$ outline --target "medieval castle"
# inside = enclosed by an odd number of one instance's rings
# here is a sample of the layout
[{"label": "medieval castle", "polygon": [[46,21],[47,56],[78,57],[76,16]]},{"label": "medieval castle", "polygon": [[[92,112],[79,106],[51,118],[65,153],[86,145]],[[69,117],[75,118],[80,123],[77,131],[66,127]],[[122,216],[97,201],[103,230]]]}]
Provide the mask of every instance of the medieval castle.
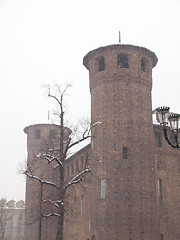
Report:
[{"label": "medieval castle", "polygon": [[[152,104],[151,100],[152,78],[152,70],[156,65],[158,60],[155,54],[146,48],[135,46],[118,44],[98,48],[89,52],[83,59],[83,64],[89,71],[91,99],[91,123],[102,122],[97,127],[92,129],[91,143],[86,146],[67,159],[65,174],[67,180],[77,174],[87,161],[91,171],[82,183],[74,186],[66,203],[67,214],[64,225],[64,240],[180,240],[180,152],[171,148],[164,139],[161,125],[153,124],[152,117]],[[52,219],[43,219],[39,226],[39,216],[41,188],[40,184],[27,179],[26,192],[26,211],[25,234],[24,239],[29,240],[55,240],[55,227]],[[37,154],[44,138],[54,134],[58,130],[56,125],[48,124],[38,124],[24,128],[27,135],[28,162],[35,161],[33,157]],[[46,174],[52,175],[49,169],[42,164],[39,169],[37,159],[35,171],[41,171],[42,177]],[[47,195],[54,195],[53,191],[48,191]]]}]

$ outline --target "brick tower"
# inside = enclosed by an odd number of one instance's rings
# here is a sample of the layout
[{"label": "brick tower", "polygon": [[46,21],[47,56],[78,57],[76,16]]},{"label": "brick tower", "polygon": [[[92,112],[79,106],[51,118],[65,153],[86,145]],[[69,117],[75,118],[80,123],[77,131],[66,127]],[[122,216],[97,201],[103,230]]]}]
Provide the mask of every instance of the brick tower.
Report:
[{"label": "brick tower", "polygon": [[99,121],[102,123],[92,130],[92,141],[91,162],[90,166],[94,177],[91,181],[90,204],[90,223],[91,235],[93,234],[93,239],[114,240],[159,240],[159,227],[156,194],[154,152],[151,93],[152,85],[152,68],[156,66],[157,62],[156,54],[145,48],[129,45],[122,45],[118,44],[99,48],[89,52],[83,59],[83,63],[89,71],[90,80],[91,102],[91,123]]},{"label": "brick tower", "polygon": [[[40,182],[33,179],[27,177],[26,182],[26,196],[25,219],[25,226],[24,239],[28,240],[33,239],[42,239],[44,240],[55,239],[56,231],[56,221],[53,219],[46,219],[41,217],[41,212],[47,213],[50,209],[48,204],[44,205],[42,202],[42,197],[45,199],[52,199],[56,197],[56,193],[54,189],[50,186],[41,187]],[[27,165],[33,175],[38,177],[47,181],[53,181],[53,166],[48,165],[45,161],[36,156],[40,153],[44,153],[48,148],[52,148],[59,143],[59,133],[60,129],[58,125],[50,124],[34,124],[36,125],[31,125],[25,128],[24,131],[27,135],[27,150],[28,152]]]}]

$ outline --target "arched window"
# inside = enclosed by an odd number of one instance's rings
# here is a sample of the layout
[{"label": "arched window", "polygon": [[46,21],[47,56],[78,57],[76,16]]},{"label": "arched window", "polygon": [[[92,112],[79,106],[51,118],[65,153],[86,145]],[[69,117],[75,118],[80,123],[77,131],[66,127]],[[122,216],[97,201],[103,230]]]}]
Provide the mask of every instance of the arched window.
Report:
[{"label": "arched window", "polygon": [[128,159],[128,148],[127,147],[123,147],[123,159]]}]

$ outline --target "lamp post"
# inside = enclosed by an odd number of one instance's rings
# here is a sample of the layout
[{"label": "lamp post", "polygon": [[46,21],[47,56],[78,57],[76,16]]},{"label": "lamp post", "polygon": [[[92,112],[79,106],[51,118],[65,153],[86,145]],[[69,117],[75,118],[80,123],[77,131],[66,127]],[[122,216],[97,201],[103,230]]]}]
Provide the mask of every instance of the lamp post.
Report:
[{"label": "lamp post", "polygon": [[[180,150],[180,145],[178,141],[178,135],[180,123],[180,114],[171,113],[169,112],[170,108],[168,107],[166,107],[162,106],[164,107],[159,107],[155,110],[156,116],[157,121],[163,126],[163,130],[165,139],[170,146],[172,147]],[[173,138],[174,138],[173,141],[169,139],[167,132],[167,127],[169,126],[172,132]]]}]

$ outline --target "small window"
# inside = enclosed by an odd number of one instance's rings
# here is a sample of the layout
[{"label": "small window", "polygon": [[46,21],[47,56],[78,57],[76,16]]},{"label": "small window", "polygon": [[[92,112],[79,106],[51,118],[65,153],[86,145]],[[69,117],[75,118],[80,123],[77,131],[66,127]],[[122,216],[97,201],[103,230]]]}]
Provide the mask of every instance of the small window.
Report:
[{"label": "small window", "polygon": [[158,189],[158,200],[161,205],[162,203],[162,180],[160,179],[158,179],[157,183],[158,187],[157,185]]},{"label": "small window", "polygon": [[67,167],[67,178],[69,175],[69,164]]},{"label": "small window", "polygon": [[41,130],[40,129],[36,129],[34,133],[35,137],[35,139],[40,139],[41,137]]},{"label": "small window", "polygon": [[49,133],[49,137],[52,139],[56,139],[57,137],[57,131],[53,129],[50,129]]},{"label": "small window", "polygon": [[84,167],[84,163],[83,156],[81,156],[81,169],[85,168]]},{"label": "small window", "polygon": [[165,239],[163,238],[163,234],[160,234],[160,240],[161,240]]},{"label": "small window", "polygon": [[128,159],[128,148],[127,147],[123,147],[123,159]]},{"label": "small window", "polygon": [[144,59],[141,59],[141,69],[144,73],[146,69],[145,66],[146,68],[145,61]]},{"label": "small window", "polygon": [[162,134],[159,132],[155,132],[155,146],[158,147],[162,147]]},{"label": "small window", "polygon": [[76,163],[76,172],[79,172],[79,163],[77,158]]},{"label": "small window", "polygon": [[81,197],[81,216],[84,216],[85,212],[85,197],[83,194]]},{"label": "small window", "polygon": [[75,196],[74,201],[74,209],[73,209],[75,213],[77,209],[77,198]]},{"label": "small window", "polygon": [[99,182],[100,191],[99,194],[100,192],[100,197],[101,199],[105,198],[105,179],[101,179]]},{"label": "small window", "polygon": [[99,66],[99,71],[101,71],[105,70],[105,61],[104,57],[102,57],[98,60]]},{"label": "small window", "polygon": [[58,168],[54,168],[53,171],[53,173],[52,178],[54,183],[58,184]]},{"label": "small window", "polygon": [[180,172],[180,159],[178,159],[178,169]]},{"label": "small window", "polygon": [[87,152],[86,154],[85,167],[87,167],[88,163],[89,155]]},{"label": "small window", "polygon": [[71,164],[71,174],[74,174],[74,166],[75,165]]},{"label": "small window", "polygon": [[121,55],[118,55],[118,68],[129,68],[128,60],[128,56],[123,54],[119,54]]},{"label": "small window", "polygon": [[92,145],[92,149],[95,150],[96,148],[96,137],[94,136],[93,135],[91,143]]}]

